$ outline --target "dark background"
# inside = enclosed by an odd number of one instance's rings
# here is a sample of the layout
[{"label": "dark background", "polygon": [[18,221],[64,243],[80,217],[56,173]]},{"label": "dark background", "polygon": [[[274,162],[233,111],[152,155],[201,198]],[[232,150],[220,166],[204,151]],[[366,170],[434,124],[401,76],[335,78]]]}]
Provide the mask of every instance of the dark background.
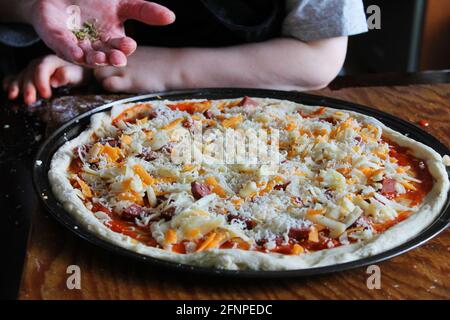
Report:
[{"label": "dark background", "polygon": [[365,34],[355,36],[350,38],[347,60],[345,67],[346,74],[376,73],[389,72],[415,72],[429,70],[450,69],[450,0],[364,0],[365,7],[375,4],[381,8],[381,30],[371,30]]}]

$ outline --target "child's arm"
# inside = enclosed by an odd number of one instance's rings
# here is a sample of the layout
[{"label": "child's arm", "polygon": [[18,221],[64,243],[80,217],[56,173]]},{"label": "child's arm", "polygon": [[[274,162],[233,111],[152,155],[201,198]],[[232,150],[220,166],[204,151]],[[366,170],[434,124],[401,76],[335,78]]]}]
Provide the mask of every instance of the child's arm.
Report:
[{"label": "child's arm", "polygon": [[96,69],[94,74],[107,90],[115,92],[150,92],[189,88],[212,87],[252,87],[295,90],[307,90],[321,88],[333,80],[340,70],[345,59],[347,44],[347,37],[342,37],[315,41],[307,43],[289,38],[274,39],[269,41],[222,48],[182,48],[176,49],[149,47],[140,47],[137,51],[129,60],[129,64],[124,68],[107,67]]},{"label": "child's arm", "polygon": [[272,88],[292,90],[307,90],[325,87],[335,78],[342,67],[345,59],[347,46],[347,37],[341,37],[306,43],[293,39],[274,39],[266,42],[249,44],[226,48],[203,49],[193,48],[181,49],[175,64],[178,68],[180,81],[178,87],[205,87],[226,86]]}]

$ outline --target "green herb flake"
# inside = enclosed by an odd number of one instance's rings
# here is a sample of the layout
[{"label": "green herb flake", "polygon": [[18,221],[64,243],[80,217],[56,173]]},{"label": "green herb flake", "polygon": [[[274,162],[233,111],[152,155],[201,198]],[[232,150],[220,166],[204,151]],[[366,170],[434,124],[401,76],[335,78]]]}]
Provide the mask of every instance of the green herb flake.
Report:
[{"label": "green herb flake", "polygon": [[93,41],[97,40],[100,38],[99,33],[94,24],[91,22],[85,21],[87,22],[84,22],[81,28],[76,30],[72,31],[75,36],[76,36],[78,40],[83,40],[87,39]]}]

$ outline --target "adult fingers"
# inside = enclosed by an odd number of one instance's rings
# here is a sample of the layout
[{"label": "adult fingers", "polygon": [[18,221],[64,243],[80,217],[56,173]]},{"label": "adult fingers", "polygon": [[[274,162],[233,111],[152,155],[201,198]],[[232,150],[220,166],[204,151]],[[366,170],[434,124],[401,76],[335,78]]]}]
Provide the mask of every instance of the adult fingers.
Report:
[{"label": "adult fingers", "polygon": [[88,63],[97,66],[105,65],[107,62],[107,57],[105,53],[101,51],[92,51],[88,54],[87,59]]},{"label": "adult fingers", "polygon": [[[92,43],[92,48],[99,51],[103,52],[108,55],[108,59],[109,64],[116,66],[125,66],[127,62],[126,56],[130,55],[136,50],[137,46],[136,42],[132,39],[128,37],[109,38],[105,37]],[[118,51],[123,52],[121,54],[116,51]]]},{"label": "adult fingers", "polygon": [[143,0],[123,0],[119,6],[119,15],[123,20],[134,19],[149,25],[167,25],[173,23],[175,20],[175,15],[172,11],[165,7],[155,3],[151,2],[147,2]]},{"label": "adult fingers", "polygon": [[44,42],[51,48],[60,56],[64,59],[68,61],[78,63],[82,63],[84,59],[84,53],[82,49],[79,45],[76,37],[71,31],[67,30],[56,29],[52,29],[48,32],[53,36],[46,40],[44,36]]},{"label": "adult fingers", "polygon": [[107,63],[117,67],[121,67],[126,66],[127,62],[126,55],[121,51],[116,49],[112,49],[106,42],[97,41],[91,44],[93,45],[84,43],[80,44],[89,56],[89,51],[98,50],[95,52],[100,52],[105,55],[105,61],[101,64],[103,65]]},{"label": "adult fingers", "polygon": [[107,58],[105,53],[101,51],[95,50],[89,40],[80,40],[79,44],[83,51],[84,52],[85,60],[86,65],[90,67],[95,67],[100,65],[104,65],[107,61]]},{"label": "adult fingers", "polygon": [[125,55],[122,51],[116,49],[112,49],[107,53],[108,57],[108,60],[111,65],[118,67],[122,67],[126,66],[127,62],[127,59]]},{"label": "adult fingers", "polygon": [[127,56],[131,54],[136,50],[137,46],[137,44],[132,38],[128,37],[123,37],[119,38],[115,38],[111,39],[106,43],[111,47],[117,49],[121,51]]},{"label": "adult fingers", "polygon": [[[106,54],[107,58],[106,60],[107,62],[106,64],[112,65],[116,67],[122,67],[127,64],[127,60],[126,56],[130,54],[137,48],[132,45],[130,47],[129,43],[122,45],[119,39],[112,40],[108,39],[104,41],[99,40],[93,43],[92,42],[92,47],[96,50],[100,51]],[[123,50],[113,47],[112,44],[119,47],[122,47]]]}]

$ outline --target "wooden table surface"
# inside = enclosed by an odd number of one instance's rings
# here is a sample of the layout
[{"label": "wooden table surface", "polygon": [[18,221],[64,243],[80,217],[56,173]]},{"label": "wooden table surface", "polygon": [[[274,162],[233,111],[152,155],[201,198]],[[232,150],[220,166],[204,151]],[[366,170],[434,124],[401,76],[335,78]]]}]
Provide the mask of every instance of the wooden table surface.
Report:
[{"label": "wooden table surface", "polygon": [[[450,299],[450,230],[445,231],[422,247],[380,264],[381,272],[381,289],[369,290],[366,285],[367,275],[365,267],[335,274],[296,279],[276,280],[241,280],[208,278],[166,271],[115,256],[80,239],[65,229],[38,207],[32,215],[32,223],[19,297],[21,299]],[[390,113],[415,123],[421,119],[429,120],[430,126],[425,129],[450,146],[450,84],[434,84],[390,87],[370,87],[348,88],[336,90],[325,89],[314,93],[333,97],[367,105]],[[66,286],[67,275],[66,270],[69,265],[79,265],[81,272],[81,290],[69,290]]]}]

